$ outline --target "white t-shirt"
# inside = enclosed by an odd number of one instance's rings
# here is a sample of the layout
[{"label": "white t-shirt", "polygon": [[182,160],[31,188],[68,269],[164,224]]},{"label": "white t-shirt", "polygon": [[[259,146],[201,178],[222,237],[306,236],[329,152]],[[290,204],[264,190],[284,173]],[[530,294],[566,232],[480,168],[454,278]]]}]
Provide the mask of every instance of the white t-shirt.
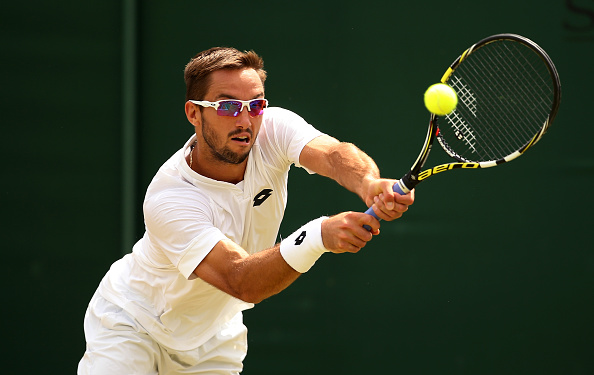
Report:
[{"label": "white t-shirt", "polygon": [[145,234],[135,245],[132,252],[114,263],[99,286],[99,293],[106,299],[120,306],[133,315],[156,340],[167,347],[177,350],[188,350],[198,347],[219,331],[221,325],[243,310],[251,308],[253,304],[236,299],[196,277],[192,272],[221,239],[231,239],[251,254],[274,246],[286,205],[288,172],[292,164],[299,166],[299,154],[308,142],[322,134],[295,113],[279,108],[269,108],[265,110],[259,134],[249,155],[244,180],[236,185],[211,179],[198,174],[188,167],[185,157],[195,139],[195,135],[159,169],[147,190],[144,204]]}]

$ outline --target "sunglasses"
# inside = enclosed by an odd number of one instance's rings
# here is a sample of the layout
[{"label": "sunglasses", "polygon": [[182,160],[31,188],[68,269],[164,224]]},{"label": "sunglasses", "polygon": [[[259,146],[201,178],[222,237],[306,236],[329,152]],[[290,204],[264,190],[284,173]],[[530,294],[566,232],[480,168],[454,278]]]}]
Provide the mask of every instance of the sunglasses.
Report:
[{"label": "sunglasses", "polygon": [[249,101],[235,100],[221,100],[216,102],[188,100],[193,103],[205,107],[210,107],[214,108],[219,116],[224,116],[237,117],[243,110],[247,106],[249,115],[253,117],[262,115],[264,110],[268,105],[268,101],[265,99],[254,99]]}]

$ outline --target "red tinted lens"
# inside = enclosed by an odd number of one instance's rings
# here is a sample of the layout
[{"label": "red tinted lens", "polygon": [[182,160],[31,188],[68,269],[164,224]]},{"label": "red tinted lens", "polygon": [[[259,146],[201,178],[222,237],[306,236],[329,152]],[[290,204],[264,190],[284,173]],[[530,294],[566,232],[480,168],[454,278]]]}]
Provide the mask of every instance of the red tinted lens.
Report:
[{"label": "red tinted lens", "polygon": [[217,109],[217,114],[221,116],[226,116],[237,117],[240,112],[242,107],[242,103],[238,101],[228,100],[230,101],[223,101],[219,102],[219,106]]},{"label": "red tinted lens", "polygon": [[266,101],[263,99],[256,99],[249,102],[249,112],[251,116],[258,116],[262,114],[264,109],[265,107],[266,109]]}]

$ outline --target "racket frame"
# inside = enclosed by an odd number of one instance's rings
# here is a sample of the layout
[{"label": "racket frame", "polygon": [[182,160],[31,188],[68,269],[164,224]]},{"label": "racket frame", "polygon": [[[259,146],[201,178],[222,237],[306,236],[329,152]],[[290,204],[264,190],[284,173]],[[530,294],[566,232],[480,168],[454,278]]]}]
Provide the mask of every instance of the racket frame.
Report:
[{"label": "racket frame", "polygon": [[[469,169],[490,168],[513,160],[520,156],[539,141],[549,128],[557,114],[561,98],[561,86],[559,77],[555,66],[548,54],[539,46],[528,38],[515,34],[496,34],[483,39],[476,43],[462,53],[448,68],[439,82],[446,84],[453,73],[473,52],[493,42],[507,40],[518,42],[533,50],[546,64],[553,83],[553,101],[551,110],[540,131],[531,138],[526,144],[516,151],[500,159],[480,162],[473,162],[462,157],[445,145],[439,133],[438,116],[434,114],[430,115],[429,125],[424,145],[418,157],[408,173],[400,179],[394,187],[394,191],[406,194],[416,187],[418,183],[435,174],[458,168]],[[432,168],[421,171],[431,151],[435,138],[437,138],[444,151],[457,161],[438,165]]]}]

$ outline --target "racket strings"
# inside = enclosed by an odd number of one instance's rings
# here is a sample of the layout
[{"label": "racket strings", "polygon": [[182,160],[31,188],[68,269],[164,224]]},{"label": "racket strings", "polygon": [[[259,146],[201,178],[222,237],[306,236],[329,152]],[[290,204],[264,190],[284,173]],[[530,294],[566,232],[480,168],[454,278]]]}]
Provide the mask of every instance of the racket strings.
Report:
[{"label": "racket strings", "polygon": [[[503,126],[502,129],[507,131],[509,141],[517,141],[512,145],[514,150],[519,148],[526,142],[516,143],[519,141],[526,141],[534,135],[533,129],[538,129],[540,124],[537,123],[535,118],[525,118],[534,112],[524,112],[523,109],[530,106],[529,100],[534,94],[528,91],[528,87],[537,89],[541,86],[531,85],[530,82],[523,82],[524,77],[533,77],[532,73],[535,69],[527,69],[534,66],[520,51],[512,51],[510,47],[516,48],[521,45],[515,43],[507,45],[503,44],[500,46],[506,48],[508,59],[503,61],[508,64],[507,74],[502,74],[498,76],[500,85],[496,87],[495,92],[501,92],[511,87],[517,88],[515,98],[518,104],[517,106],[510,103],[505,107],[509,109],[509,112],[500,110],[499,114],[502,115],[502,119],[507,123],[523,118],[530,124],[536,124],[535,128],[531,128],[528,126]],[[497,63],[490,55],[490,60],[493,65]]]},{"label": "racket strings", "polygon": [[[495,153],[500,156],[504,156],[520,148],[533,134],[532,130],[517,121],[522,115],[522,109],[528,104],[523,102],[522,98],[530,98],[530,93],[526,91],[522,79],[526,74],[518,70],[524,66],[522,62],[511,61],[514,65],[510,65],[508,60],[497,60],[502,55],[501,51],[485,50],[485,52],[499,52],[495,55],[491,53],[484,53],[484,58],[476,60],[478,69],[474,69],[475,81],[481,77],[477,76],[483,71],[489,71],[491,75],[491,84],[487,87],[490,91],[484,90],[484,99],[490,103],[500,103],[500,108],[494,107],[489,116],[497,126],[490,128],[486,128],[481,139],[485,145],[490,145],[497,149]],[[505,91],[509,91],[512,87],[516,89],[513,95],[501,96]],[[499,67],[506,67],[505,71]],[[514,54],[509,54],[513,58]]]},{"label": "racket strings", "polygon": [[485,161],[502,159],[520,149],[541,131],[551,110],[553,99],[553,86],[547,66],[537,53],[530,48],[520,43],[505,40],[491,43],[474,51],[454,72],[448,82],[459,95],[459,107],[445,118],[446,125],[440,122],[440,141],[444,147],[463,159],[470,161]]}]

